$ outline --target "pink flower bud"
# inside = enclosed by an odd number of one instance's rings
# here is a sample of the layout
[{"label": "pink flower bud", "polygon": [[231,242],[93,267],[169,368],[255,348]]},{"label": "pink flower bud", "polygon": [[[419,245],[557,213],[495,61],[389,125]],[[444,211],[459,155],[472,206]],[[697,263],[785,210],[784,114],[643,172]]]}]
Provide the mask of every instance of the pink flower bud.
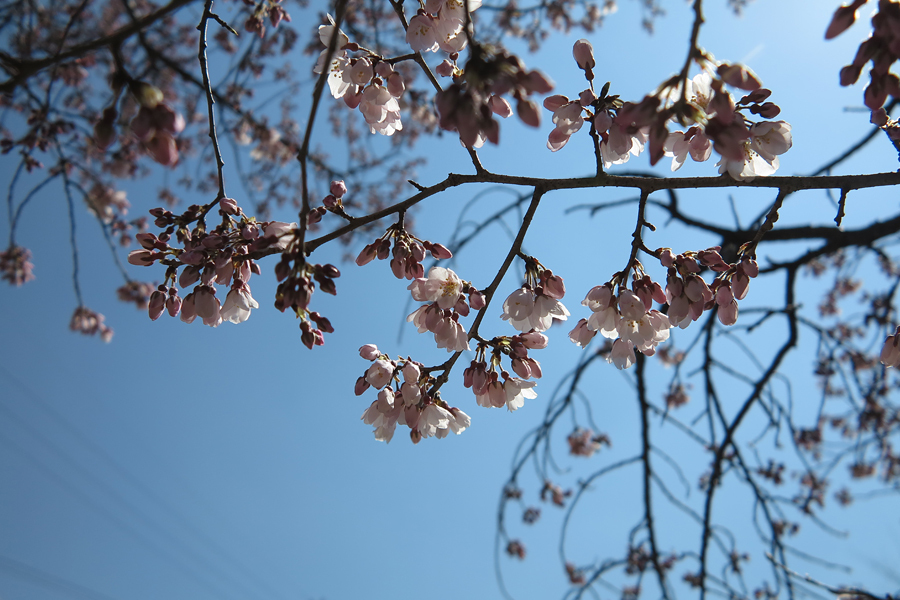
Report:
[{"label": "pink flower bud", "polygon": [[336,181],[332,181],[330,185],[330,193],[336,198],[342,198],[347,192],[347,188],[343,180],[338,180]]},{"label": "pink flower bud", "polygon": [[732,280],[732,289],[735,299],[741,300],[745,298],[749,287],[749,277],[741,272],[736,272]]},{"label": "pink flower bud", "polygon": [[593,48],[590,42],[585,39],[580,39],[573,45],[573,55],[579,68],[585,71],[591,71],[596,65],[593,52]]},{"label": "pink flower bud", "polygon": [[858,80],[862,71],[862,66],[849,65],[844,67],[840,70],[839,77],[840,85],[846,87],[855,84]]},{"label": "pink flower bud", "polygon": [[358,256],[355,262],[358,266],[362,266],[369,263],[376,257],[377,251],[374,244],[370,244],[365,246]]},{"label": "pink flower bud", "polygon": [[543,104],[544,108],[554,112],[563,106],[569,103],[569,100],[566,96],[557,94],[557,95],[548,96],[548,97],[544,99]]},{"label": "pink flower bud", "polygon": [[723,306],[728,304],[734,301],[734,295],[730,286],[726,284],[724,285],[720,285],[716,292],[716,302],[719,306]]},{"label": "pink flower bud", "polygon": [[114,126],[114,122],[107,121],[106,119],[102,119],[94,125],[94,142],[97,148],[101,150],[105,150],[115,142],[116,138],[116,131]]},{"label": "pink flower bud", "polygon": [[221,198],[219,201],[219,206],[221,211],[225,214],[230,215],[234,215],[238,214],[239,210],[236,200],[231,198]]},{"label": "pink flower bud", "polygon": [[759,275],[759,267],[755,259],[745,257],[741,261],[739,266],[742,271],[749,277],[753,278]]},{"label": "pink flower bud", "polygon": [[186,288],[200,279],[200,269],[196,266],[188,266],[183,269],[181,274],[179,277],[179,284],[182,288]]},{"label": "pink flower bud", "polygon": [[[316,323],[316,325],[321,332],[329,333],[333,333],[334,329],[331,324],[329,319],[321,315],[317,312],[313,311],[309,315],[312,320]],[[323,342],[324,344],[324,337]]]},{"label": "pink flower bud", "polygon": [[595,130],[598,134],[602,134],[608,131],[612,124],[612,118],[608,112],[604,111],[600,111],[595,116],[592,123]]},{"label": "pink flower bud", "polygon": [[130,252],[127,259],[130,264],[140,266],[149,266],[153,264],[155,260],[152,253],[148,250],[135,250]]},{"label": "pink flower bud", "polygon": [[872,123],[879,127],[884,127],[889,122],[889,118],[884,108],[883,107],[871,112],[870,121]]},{"label": "pink flower bud", "polygon": [[[352,109],[356,109],[362,101],[363,97],[362,93],[357,88],[356,91],[349,91],[343,96],[343,100],[348,108]],[[351,90],[353,90],[355,86],[351,86]]]},{"label": "pink flower bud", "polygon": [[435,72],[439,75],[443,77],[450,77],[454,73],[455,67],[453,63],[446,59],[435,68]]},{"label": "pink flower bud", "polygon": [[531,376],[531,371],[529,363],[518,357],[512,359],[511,363],[513,371],[523,379],[529,379]]},{"label": "pink flower bud", "polygon": [[362,376],[357,379],[355,386],[355,395],[359,396],[363,394],[370,386],[365,377]]},{"label": "pink flower bud", "polygon": [[521,340],[526,349],[543,349],[547,347],[549,340],[547,336],[539,332],[528,332],[530,333],[525,333],[518,336]]},{"label": "pink flower bud", "polygon": [[432,243],[429,249],[431,254],[434,258],[439,260],[452,258],[452,252],[440,243]]},{"label": "pink flower bud", "polygon": [[395,98],[400,98],[403,94],[405,90],[405,83],[400,73],[394,72],[387,78],[387,88],[390,94]]},{"label": "pink flower bud", "polygon": [[469,291],[469,303],[470,307],[474,310],[481,310],[486,304],[484,296],[481,292],[473,288]]},{"label": "pink flower bud", "polygon": [[536,105],[533,101],[522,98],[517,101],[517,113],[522,122],[532,127],[536,128],[540,126],[540,114]]},{"label": "pink flower bud", "polygon": [[493,113],[503,118],[507,118],[512,115],[512,107],[506,99],[496,95],[491,95],[489,102],[489,106]]},{"label": "pink flower bud", "polygon": [[388,63],[384,61],[379,61],[375,67],[375,71],[381,78],[387,79],[395,72],[392,66]]},{"label": "pink flower bud", "polygon": [[177,145],[173,137],[167,133],[158,131],[154,137],[147,143],[147,148],[156,162],[164,166],[171,167],[175,166],[178,162],[179,156]]},{"label": "pink flower bud", "polygon": [[893,335],[887,337],[881,352],[880,357],[881,362],[887,367],[896,367],[900,366],[900,328],[898,328],[897,332]]},{"label": "pink flower bud", "polygon": [[182,307],[183,301],[177,294],[171,294],[166,301],[166,308],[170,316],[174,317],[178,315]]},{"label": "pink flower bud", "polygon": [[158,290],[151,293],[148,309],[149,317],[154,321],[158,319],[165,309],[166,295]]},{"label": "pink flower bud", "polygon": [[746,67],[742,65],[724,63],[718,67],[717,72],[724,82],[734,87],[748,91],[753,91],[762,86],[757,77]]},{"label": "pink flower bud", "polygon": [[854,24],[858,7],[865,3],[868,0],[857,0],[848,6],[841,6],[836,10],[828,27],[825,33],[825,40],[833,39],[845,31]]},{"label": "pink flower bud", "polygon": [[535,93],[543,95],[548,93],[554,89],[554,83],[545,75],[539,71],[533,70],[528,73],[524,86],[530,93]]},{"label": "pink flower bud", "polygon": [[557,275],[550,275],[545,281],[543,285],[544,295],[545,295],[558,300],[563,298],[565,294],[565,286],[562,278]]},{"label": "pink flower bud", "polygon": [[372,344],[367,344],[359,347],[359,354],[363,359],[373,361],[377,359],[381,354],[379,350],[376,345]]},{"label": "pink flower bud", "polygon": [[593,102],[597,100],[597,97],[593,90],[587,89],[582,91],[579,95],[579,100],[580,104],[584,107],[590,106]]}]

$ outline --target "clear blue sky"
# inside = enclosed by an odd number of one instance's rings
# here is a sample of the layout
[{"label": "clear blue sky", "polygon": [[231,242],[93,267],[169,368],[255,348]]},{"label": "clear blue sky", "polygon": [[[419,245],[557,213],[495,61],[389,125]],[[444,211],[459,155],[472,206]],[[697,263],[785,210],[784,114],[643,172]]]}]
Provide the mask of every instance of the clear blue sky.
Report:
[{"label": "clear blue sky", "polygon": [[[272,263],[251,284],[261,306],[246,323],[212,329],[163,317],[157,322],[115,300],[116,273],[97,225],[85,210],[77,216],[85,304],[104,314],[116,333],[111,345],[68,332],[74,301],[64,199],[58,189],[48,189],[26,213],[16,239],[33,251],[37,279],[21,288],[0,287],[0,513],[0,600],[78,598],[132,600],[163,598],[208,599],[495,598],[494,541],[498,498],[517,441],[539,421],[554,386],[582,355],[566,338],[569,325],[551,330],[551,349],[535,355],[545,367],[537,398],[515,413],[479,408],[457,372],[443,395],[472,416],[472,427],[459,436],[412,445],[400,429],[390,445],[379,444],[359,418],[373,398],[353,396],[353,383],[368,365],[355,352],[362,343],[375,343],[388,352],[439,364],[447,355],[417,336],[404,317],[412,310],[404,284],[392,278],[383,262],[360,268],[343,263],[337,298],[315,294],[314,307],[331,319],[337,331],[312,353],[302,346],[296,321],[272,309]],[[827,44],[821,36],[831,15],[807,9],[810,3],[757,0],[736,20],[718,0],[709,4],[701,44],[721,59],[749,62],[793,126],[794,147],[782,160],[781,175],[810,172],[867,132],[868,113],[841,110],[861,106],[862,88],[838,89],[837,70],[852,58],[866,24]],[[561,210],[584,202],[628,197],[626,191],[549,194],[525,243],[528,251],[566,278],[572,326],[585,312],[579,304],[588,288],[605,281],[624,264],[635,215],[629,206],[593,220]],[[597,76],[626,98],[640,97],[681,66],[689,28],[688,7],[672,0],[653,38],[641,31],[636,2],[626,2],[591,39],[598,54]],[[829,572],[800,560],[795,566],[833,583],[861,583],[883,593],[900,588],[900,529],[894,496],[831,514],[838,528],[854,530],[842,545],[805,524],[801,548],[854,565],[854,573]],[[526,503],[541,506],[544,517],[530,529],[513,521],[510,532],[521,537],[530,552],[524,564],[501,557],[508,588],[518,598],[561,598],[567,588],[556,551],[561,512],[537,500],[538,483],[525,481]],[[600,484],[578,512],[567,550],[582,563],[625,550],[618,529],[632,527],[637,478],[628,473]],[[485,166],[495,171],[563,176],[589,173],[593,161],[585,134],[554,155],[545,149],[549,113],[540,131],[527,131],[511,120],[502,126],[502,146],[481,152]],[[564,431],[559,433],[557,456],[572,469],[568,483],[626,455],[637,435],[637,412],[622,374],[603,364],[587,380],[596,389],[596,417],[613,438],[614,448],[585,462],[564,457]],[[461,276],[484,288],[505,254],[508,234],[496,227],[453,265]],[[556,35],[541,56],[522,56],[528,65],[552,74],[559,92],[573,97],[583,88],[569,50],[575,38]],[[460,209],[477,190],[455,190],[422,209],[417,218],[421,237],[447,242]],[[470,168],[452,135],[428,144],[430,161],[417,180],[426,184]],[[792,198],[783,221],[827,223],[834,217],[821,194]],[[895,153],[881,139],[846,169],[876,173],[897,169]],[[848,217],[848,226],[897,207],[893,192],[860,195]],[[698,213],[730,215],[724,191],[685,200]],[[647,244],[697,250],[707,241],[662,229]],[[772,194],[748,191],[734,194],[746,223],[762,209]],[[136,213],[154,206],[154,180],[128,189]],[[694,530],[671,517],[660,546],[670,550]],[[510,334],[497,302],[481,332],[488,336]],[[474,220],[509,200],[501,193],[489,195],[467,214]],[[808,373],[812,358],[806,347],[789,366]],[[316,262],[339,262],[341,249],[323,249]],[[722,497],[722,506],[746,511],[746,501]],[[162,273],[130,267],[136,278],[153,279]],[[713,174],[709,163],[681,174]],[[748,300],[762,299],[766,284],[759,283]],[[5,190],[11,162],[6,160],[0,185]],[[518,285],[516,273],[504,284],[508,294]],[[646,156],[627,166],[648,169]],[[735,531],[741,539],[754,539],[750,529]]]}]

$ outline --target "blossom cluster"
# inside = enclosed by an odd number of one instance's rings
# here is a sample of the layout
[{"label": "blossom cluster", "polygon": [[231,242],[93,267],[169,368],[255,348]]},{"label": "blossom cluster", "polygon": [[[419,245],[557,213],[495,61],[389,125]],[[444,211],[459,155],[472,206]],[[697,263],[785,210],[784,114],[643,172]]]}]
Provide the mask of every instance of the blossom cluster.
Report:
[{"label": "blossom cluster", "polygon": [[659,285],[645,276],[633,282],[633,290],[622,288],[616,296],[612,283],[596,286],[589,291],[582,304],[590,308],[593,314],[587,319],[581,319],[569,335],[570,339],[579,346],[585,347],[599,331],[603,336],[614,341],[607,361],[622,369],[628,368],[635,363],[635,348],[646,355],[653,355],[658,344],[668,339],[671,323],[666,315],[652,308],[652,301],[663,302],[665,298]]},{"label": "blossom cluster", "polygon": [[99,335],[102,340],[107,343],[111,341],[114,332],[109,326],[105,324],[105,317],[101,314],[94,311],[84,306],[80,306],[75,309],[71,318],[69,328],[73,331],[86,335]]},{"label": "blossom cluster", "polygon": [[512,104],[501,96],[508,94],[516,101],[515,111],[523,123],[532,127],[540,126],[540,111],[530,95],[550,93],[554,86],[553,82],[540,71],[527,69],[519,58],[501,49],[478,44],[470,48],[470,57],[462,71],[447,60],[437,69],[439,74],[453,77],[453,83],[437,94],[435,102],[439,115],[439,124],[445,130],[458,132],[462,144],[471,148],[480,148],[486,140],[496,145],[499,141],[499,123],[494,119],[494,115],[506,118],[513,114]]},{"label": "blossom cluster", "polygon": [[[327,48],[322,51],[314,68],[314,73],[320,74],[327,70],[328,74],[327,80],[332,96],[336,99],[342,99],[350,109],[359,109],[369,126],[371,132],[389,136],[402,129],[399,100],[405,91],[405,83],[400,73],[395,71],[391,63],[376,54],[366,51],[366,55],[361,57],[351,57],[348,50],[361,50],[357,44],[351,44],[348,36],[333,25],[321,25],[318,30],[320,41]],[[337,39],[335,50],[328,65],[328,47],[335,34]]]},{"label": "blossom cluster", "polygon": [[570,454],[574,456],[582,456],[588,458],[601,449],[603,445],[610,446],[611,444],[609,437],[604,434],[597,434],[589,428],[583,428],[577,427],[567,438]]},{"label": "blossom cluster", "polygon": [[373,363],[358,380],[355,387],[356,394],[361,396],[370,386],[379,389],[377,399],[366,409],[361,418],[366,424],[373,425],[376,440],[388,442],[393,438],[397,423],[409,427],[411,440],[417,444],[421,439],[431,437],[444,438],[451,432],[459,434],[469,427],[471,420],[469,416],[458,408],[449,405],[441,399],[439,392],[431,392],[436,381],[423,369],[422,364],[409,358],[392,360],[371,343],[361,347],[359,351],[361,357]]},{"label": "blossom cluster", "polygon": [[570,313],[560,301],[565,296],[565,287],[562,277],[554,274],[550,269],[546,269],[532,257],[527,257],[525,279],[521,288],[513,292],[504,302],[501,318],[508,321],[516,329],[521,332],[535,331],[540,332],[548,330],[554,320],[566,321]]},{"label": "blossom cluster", "polygon": [[[593,50],[588,40],[579,40],[572,49],[576,61],[591,85],[573,100],[563,95],[549,96],[543,106],[554,113],[552,119],[555,126],[548,137],[547,148],[554,152],[563,148],[571,136],[580,130],[586,120],[591,122],[593,132],[600,140],[599,149],[604,168],[627,162],[631,156],[638,156],[649,143],[651,165],[665,156],[673,157],[672,171],[679,169],[689,156],[697,162],[707,161],[714,149],[720,156],[719,173],[727,173],[737,180],[746,180],[774,174],[779,165],[779,156],[791,148],[791,126],[784,121],[750,121],[745,112],[768,119],[776,116],[781,109],[767,99],[772,92],[762,88],[755,76],[743,66],[721,63],[714,71],[704,71],[682,84],[678,77],[671,78],[656,94],[647,96],[638,103],[623,102],[616,96],[608,94],[609,83],[596,95],[593,85]],[[725,88],[725,84],[750,92],[736,102]],[[668,132],[668,124],[671,119],[689,127],[685,131]]]},{"label": "blossom cluster", "polygon": [[31,252],[26,248],[15,245],[11,245],[8,249],[0,253],[0,277],[15,286],[20,286],[29,281],[34,279],[33,271],[34,266],[31,262]]},{"label": "blossom cluster", "polygon": [[[532,331],[511,337],[503,336],[478,345],[475,358],[464,372],[463,379],[464,386],[473,390],[477,405],[488,408],[498,408],[506,406],[509,411],[514,411],[523,406],[525,399],[533,399],[538,396],[533,389],[537,382],[526,380],[543,376],[539,362],[528,355],[528,349],[542,349],[548,346],[548,338],[540,332]],[[512,377],[507,370],[498,370],[503,353],[511,358],[511,368],[520,377]],[[489,361],[486,356],[487,347],[494,348]]]},{"label": "blossom cluster", "polygon": [[420,302],[426,302],[407,317],[407,321],[416,325],[419,333],[429,332],[433,333],[438,348],[444,348],[449,352],[457,352],[469,349],[468,336],[459,321],[459,316],[466,317],[471,309],[479,310],[485,306],[484,296],[477,289],[460,279],[454,271],[440,267],[433,267],[429,270],[428,277],[417,277],[408,287],[414,300]]},{"label": "blossom cluster", "polygon": [[[730,264],[726,263],[720,254],[721,248],[717,246],[698,252],[688,252],[676,255],[668,248],[660,249],[660,260],[662,265],[668,268],[666,292],[666,301],[669,305],[668,317],[672,325],[684,329],[693,321],[698,320],[703,311],[716,306],[718,319],[725,325],[732,325],[737,321],[738,313],[737,301],[745,298],[748,291],[750,279],[758,276],[759,268],[756,260],[745,254],[738,263]],[[711,285],[707,285],[700,275],[702,265],[718,274]]]},{"label": "blossom cluster", "polygon": [[[155,161],[164,166],[171,167],[178,163],[179,153],[175,137],[185,128],[185,121],[182,115],[165,102],[163,92],[153,85],[143,82],[132,82],[130,86],[132,94],[140,107],[130,124],[131,132],[141,143]],[[111,146],[116,140],[116,124],[119,112],[113,104],[104,110],[101,117],[94,127],[94,143],[99,149],[104,150]]]},{"label": "blossom cluster", "polygon": [[[726,263],[720,253],[721,247],[712,247],[705,250],[675,255],[670,248],[662,248],[656,251],[662,265],[668,269],[666,290],[644,273],[638,262],[630,291],[621,284],[617,296],[615,286],[622,274],[618,274],[609,282],[591,289],[582,303],[593,311],[591,317],[580,320],[569,336],[572,341],[582,347],[586,346],[598,332],[603,336],[614,341],[607,360],[621,369],[630,367],[636,360],[635,349],[648,356],[654,354],[658,345],[668,339],[670,328],[676,326],[683,329],[702,315],[704,311],[716,308],[719,320],[725,325],[733,325],[738,318],[738,300],[744,299],[748,291],[750,278],[756,277],[759,272],[758,264],[748,253],[744,253],[739,261],[733,264]],[[704,267],[718,274],[709,285],[700,274]],[[654,302],[669,305],[666,314],[651,308]]]},{"label": "blossom cluster", "polygon": [[[870,81],[864,92],[864,104],[874,112],[884,105],[889,95],[900,99],[900,78],[890,71],[891,65],[900,58],[900,6],[896,2],[881,0],[871,19],[873,30],[869,38],[861,43],[851,64],[842,68],[840,72],[840,85],[849,86],[857,82],[866,63],[871,62]],[[858,10],[868,0],[853,0],[849,5],[838,7],[825,33],[825,39],[831,39],[841,34],[855,22]]]},{"label": "blossom cluster", "polygon": [[[276,251],[282,255],[274,270],[278,283],[274,307],[283,312],[290,308],[300,320],[301,340],[308,348],[324,344],[324,334],[335,331],[329,320],[317,312],[309,310],[312,295],[316,288],[333,295],[337,293],[334,281],[341,274],[335,266],[308,263],[296,243],[297,223],[261,222],[247,217],[233,198],[222,198],[215,204],[222,219],[221,225],[207,231],[204,224],[205,215],[212,207],[191,206],[184,214],[177,216],[161,207],[151,210],[156,225],[165,230],[158,236],[152,233],[140,233],[136,237],[142,248],[131,252],[127,260],[134,265],[149,266],[158,261],[167,266],[165,281],[151,294],[147,308],[151,319],[156,320],[165,312],[189,324],[199,316],[204,324],[215,327],[224,322],[243,323],[259,305],[253,296],[249,284],[252,275],[262,272],[253,256],[257,253]],[[229,288],[223,302],[218,298],[216,284]],[[198,284],[182,299],[175,283],[183,289]],[[182,247],[170,246],[173,232]],[[198,223],[188,230],[188,223]]]}]

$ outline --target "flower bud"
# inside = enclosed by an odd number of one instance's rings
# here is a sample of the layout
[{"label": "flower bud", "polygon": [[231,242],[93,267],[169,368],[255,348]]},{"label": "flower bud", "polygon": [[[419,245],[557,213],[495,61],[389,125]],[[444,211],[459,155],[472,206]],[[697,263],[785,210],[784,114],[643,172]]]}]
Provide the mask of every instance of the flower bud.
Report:
[{"label": "flower bud", "polygon": [[239,213],[239,209],[236,200],[231,198],[221,198],[219,201],[219,207],[221,211],[225,214],[230,215],[235,215]]},{"label": "flower bud", "polygon": [[579,68],[587,72],[592,70],[596,65],[593,52],[593,48],[590,42],[585,39],[580,39],[573,45],[573,55]]},{"label": "flower bud", "polygon": [[336,181],[332,181],[330,185],[330,191],[332,195],[336,198],[342,198],[347,192],[347,188],[343,180]]},{"label": "flower bud", "polygon": [[143,107],[150,109],[154,108],[163,101],[164,97],[163,92],[158,88],[150,84],[143,82],[136,82],[132,88],[132,93],[139,104]]},{"label": "flower bud", "polygon": [[536,105],[533,101],[522,98],[517,101],[517,113],[522,122],[532,127],[536,128],[540,126],[540,114]]}]

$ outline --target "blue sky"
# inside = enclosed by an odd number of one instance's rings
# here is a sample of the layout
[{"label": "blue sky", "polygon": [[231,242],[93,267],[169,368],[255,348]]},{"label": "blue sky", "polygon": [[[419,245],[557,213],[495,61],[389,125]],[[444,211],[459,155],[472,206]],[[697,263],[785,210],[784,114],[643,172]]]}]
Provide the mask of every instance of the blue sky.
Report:
[{"label": "blue sky", "polygon": [[[404,284],[392,278],[386,264],[340,264],[341,248],[322,248],[315,261],[339,263],[338,297],[315,294],[314,307],[331,319],[337,331],[312,353],[302,346],[296,321],[270,308],[275,286],[269,263],[251,283],[261,306],[246,323],[213,329],[166,318],[155,322],[115,299],[116,273],[95,220],[83,209],[76,216],[85,304],[104,314],[116,333],[109,345],[67,331],[74,302],[64,197],[50,188],[26,212],[16,240],[33,251],[37,279],[20,288],[0,287],[0,480],[0,599],[276,598],[301,600],[359,598],[496,598],[494,550],[497,503],[516,443],[540,420],[551,391],[582,354],[566,340],[567,326],[551,330],[551,348],[535,355],[545,367],[537,398],[515,413],[480,408],[460,384],[461,368],[442,393],[473,418],[473,426],[460,436],[411,445],[401,430],[389,445],[378,443],[359,418],[373,396],[354,397],[352,385],[368,364],[355,354],[363,342],[434,365],[446,357],[404,321],[413,308]],[[749,61],[793,126],[794,147],[782,160],[781,174],[809,173],[868,131],[868,113],[842,109],[861,106],[862,88],[837,88],[837,73],[865,34],[865,22],[832,43],[821,39],[830,14],[808,11],[809,3],[756,0],[740,20],[710,1],[701,44],[722,60]],[[567,279],[566,305],[577,322],[584,293],[622,267],[634,221],[634,207],[619,208],[592,220],[563,209],[583,203],[622,198],[631,193],[610,190],[548,194],[526,239],[526,250]],[[690,22],[687,6],[671,1],[652,38],[640,29],[636,2],[625,2],[591,38],[598,55],[597,77],[626,98],[640,97],[681,66]],[[800,561],[794,567],[834,583],[862,583],[881,593],[898,589],[900,551],[896,496],[828,513],[838,528],[854,531],[848,541],[839,541],[805,525],[800,547],[856,567],[851,575]],[[636,521],[637,472],[623,472],[600,483],[576,513],[566,548],[582,564],[625,549],[623,535]],[[538,484],[524,479],[526,504],[541,506],[543,518],[529,529],[512,519],[511,532],[525,542],[529,555],[523,563],[500,557],[507,587],[516,598],[561,597],[567,589],[556,549],[562,512],[537,500]],[[614,448],[587,461],[566,458],[562,430],[555,446],[569,483],[627,455],[637,442],[637,410],[628,392],[628,377],[602,364],[586,380],[595,395],[595,418],[614,439]],[[527,130],[511,120],[502,126],[501,146],[481,152],[484,165],[495,172],[582,175],[593,161],[585,134],[554,155],[545,149],[549,113],[540,131]],[[496,226],[452,264],[463,277],[485,288],[508,248],[509,233]],[[570,54],[573,36],[556,35],[541,56],[522,55],[528,65],[552,74],[559,92],[573,97],[584,87]],[[461,208],[480,188],[455,189],[423,208],[417,217],[420,238],[447,242]],[[427,144],[430,160],[417,179],[426,184],[471,168],[454,138]],[[784,223],[829,223],[834,214],[821,193],[792,197],[783,216]],[[887,191],[856,195],[847,227],[896,210],[896,197]],[[896,156],[885,140],[877,140],[846,171],[877,172],[896,170]],[[685,197],[685,206],[699,214],[731,219],[725,190]],[[696,249],[711,241],[663,228],[647,244]],[[771,202],[771,192],[734,192],[745,223]],[[670,525],[662,535],[662,548],[678,548],[681,536],[696,536],[693,527],[661,508]],[[154,206],[155,180],[128,189],[135,213]],[[493,192],[469,209],[468,219],[493,212],[509,196]],[[511,334],[499,317],[502,292],[481,331],[487,336]],[[794,372],[810,372],[811,350],[803,347],[788,367]],[[747,512],[747,500],[726,494],[720,499],[722,511]],[[759,281],[748,300],[764,302],[767,283]],[[678,174],[714,174],[709,162]],[[752,549],[753,530],[737,528],[736,535]],[[152,279],[160,273],[129,267],[135,278]],[[501,290],[513,291],[520,275],[515,268]],[[763,336],[753,341],[763,352],[772,341]],[[682,467],[698,466],[687,449]],[[646,156],[627,165],[647,170]],[[794,392],[802,403],[804,383],[800,379]],[[749,569],[765,569],[758,554]]]}]

